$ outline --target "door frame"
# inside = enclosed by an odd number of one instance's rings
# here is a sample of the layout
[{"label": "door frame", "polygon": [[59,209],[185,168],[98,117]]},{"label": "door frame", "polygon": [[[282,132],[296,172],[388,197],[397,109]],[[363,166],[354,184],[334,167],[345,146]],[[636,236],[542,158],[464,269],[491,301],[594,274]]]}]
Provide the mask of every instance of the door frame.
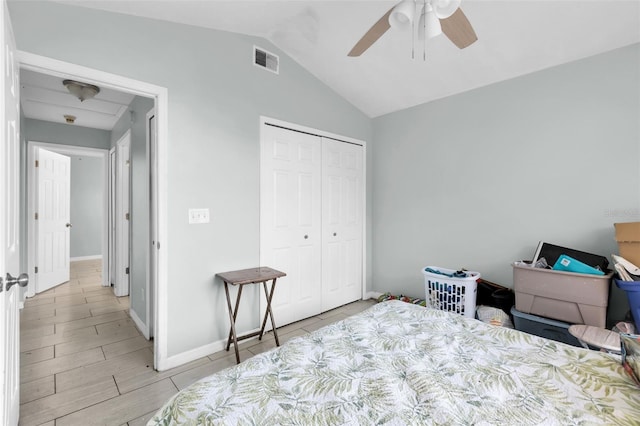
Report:
[{"label": "door frame", "polygon": [[152,284],[155,290],[154,295],[155,316],[154,321],[154,368],[160,371],[171,367],[168,361],[168,265],[167,256],[169,244],[165,239],[168,234],[167,214],[168,210],[167,195],[168,179],[167,170],[168,160],[167,156],[168,142],[168,89],[163,87],[99,70],[70,63],[23,51],[18,51],[18,59],[21,68],[52,75],[84,81],[104,87],[154,99],[157,119],[157,184],[156,204],[149,208],[155,210],[157,221],[157,235],[152,237],[156,242],[162,241],[162,250],[158,250],[158,269],[157,282]]},{"label": "door frame", "polygon": [[[265,116],[260,116],[260,158],[262,158],[262,151],[264,143],[263,136],[263,130],[266,125],[272,125],[291,130],[297,131],[356,145],[361,145],[363,149],[363,157],[362,180],[363,184],[362,199],[362,284],[361,294],[362,300],[368,296],[367,287],[367,206],[367,182],[366,178],[367,172],[366,166],[367,162],[367,145],[366,141],[344,136],[289,122]],[[263,265],[263,250],[262,217],[260,218],[260,264]],[[261,298],[261,315],[265,312],[263,296]],[[262,194],[262,181],[260,184],[260,194]],[[260,199],[260,210],[264,200]]]},{"label": "door frame", "polygon": [[[38,190],[37,186],[35,160],[36,156],[36,150],[40,148],[44,149],[64,155],[95,157],[102,160],[104,170],[106,171],[108,150],[103,149],[66,145],[35,141],[27,141],[27,218],[28,222],[27,227],[27,268],[32,278],[29,283],[27,288],[26,297],[32,297],[36,294],[38,275],[35,271],[37,256],[37,229],[34,217],[36,211]],[[106,241],[107,233],[107,217],[103,217],[102,230],[102,265],[103,271],[108,263],[108,242]],[[105,194],[103,201],[107,203],[107,174],[103,174],[103,190]],[[103,273],[102,282],[102,286],[109,286],[108,277]]]},{"label": "door frame", "polygon": [[115,230],[115,183],[116,153],[115,146],[108,150],[108,157],[107,161],[108,167],[108,180],[107,184],[108,188],[107,213],[107,222],[108,256],[107,270],[106,274],[107,278],[107,286],[111,286],[114,282],[115,257],[116,259],[115,244],[116,237]]},{"label": "door frame", "polygon": [[[115,158],[116,162],[115,189],[115,253],[114,294],[118,297],[129,295],[130,289],[130,275],[128,271],[130,267],[131,253],[131,220],[124,215],[130,216],[131,204],[130,193],[131,195],[131,171],[130,167],[131,159],[131,131],[129,128],[115,144],[116,152]],[[126,158],[123,158],[123,150],[126,149]]]},{"label": "door frame", "polygon": [[[149,260],[147,264],[147,277],[145,289],[146,299],[146,320],[147,328],[145,337],[149,339],[154,336],[154,325],[151,320],[154,316],[154,311],[155,307],[153,303],[155,287],[152,284],[156,278],[158,273],[158,261],[157,257],[159,248],[159,243],[155,240],[158,234],[157,223],[157,218],[152,215],[157,214],[157,208],[150,211],[149,230],[149,235],[151,240],[149,246]],[[145,124],[146,144],[146,161],[149,166],[148,199],[150,207],[156,205],[157,188],[157,124],[156,109],[155,107],[147,112]],[[154,119],[155,130],[154,131],[154,138],[151,138],[151,120]]]}]

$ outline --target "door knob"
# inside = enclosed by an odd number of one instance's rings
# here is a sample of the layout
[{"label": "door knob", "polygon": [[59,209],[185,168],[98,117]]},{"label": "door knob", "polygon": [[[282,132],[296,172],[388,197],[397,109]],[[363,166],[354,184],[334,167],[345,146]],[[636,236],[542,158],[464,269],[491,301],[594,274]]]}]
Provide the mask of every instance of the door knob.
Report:
[{"label": "door knob", "polygon": [[308,235],[304,235],[304,239],[308,239]]},{"label": "door knob", "polygon": [[66,223],[66,225],[64,225],[68,228],[71,228],[72,226],[72,224],[70,223]]},{"label": "door knob", "polygon": [[7,273],[6,276],[6,291],[10,291],[8,290],[13,286],[17,284],[21,287],[25,287],[28,285],[29,279],[28,275],[25,273],[20,274],[19,277],[15,278],[10,275],[12,274]]}]

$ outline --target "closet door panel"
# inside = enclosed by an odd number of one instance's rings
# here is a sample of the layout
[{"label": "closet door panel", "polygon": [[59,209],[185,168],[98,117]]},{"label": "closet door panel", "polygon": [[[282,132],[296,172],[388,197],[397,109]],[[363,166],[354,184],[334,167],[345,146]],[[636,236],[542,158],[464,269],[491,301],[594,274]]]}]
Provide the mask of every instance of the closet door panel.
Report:
[{"label": "closet door panel", "polygon": [[325,311],[362,298],[362,211],[363,205],[362,164],[363,148],[358,145],[323,138],[322,197],[322,236],[323,240],[322,261],[323,280],[322,287],[322,310]]},{"label": "closet door panel", "polygon": [[[261,260],[264,265],[286,272],[286,277],[278,279],[272,304],[276,324],[280,326],[321,313],[321,218],[321,143],[319,137],[266,125],[264,125],[262,137],[261,168]],[[261,306],[264,311],[265,302],[262,294]]]}]

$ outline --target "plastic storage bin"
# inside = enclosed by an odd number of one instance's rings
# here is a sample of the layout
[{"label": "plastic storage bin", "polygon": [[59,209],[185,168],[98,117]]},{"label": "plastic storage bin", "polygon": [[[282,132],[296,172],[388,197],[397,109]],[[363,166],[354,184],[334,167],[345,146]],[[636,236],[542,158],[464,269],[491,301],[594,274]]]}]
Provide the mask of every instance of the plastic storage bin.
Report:
[{"label": "plastic storage bin", "polygon": [[575,346],[582,347],[578,339],[569,333],[568,329],[571,324],[521,312],[514,307],[510,310],[514,320],[514,325],[517,330],[549,339],[569,344]]},{"label": "plastic storage bin", "polygon": [[583,324],[606,328],[606,317],[610,283],[614,272],[609,272],[603,276],[550,270],[513,264],[513,274],[515,297],[515,307],[518,311],[575,324]]},{"label": "plastic storage bin", "polygon": [[636,330],[636,334],[640,334],[640,281],[624,281],[615,279],[616,285],[621,289],[626,291],[630,308],[635,324]]},{"label": "plastic storage bin", "polygon": [[[477,284],[476,280],[480,278],[480,273],[471,271],[465,271],[468,277],[456,277],[446,276],[454,274],[457,271],[449,269],[432,266],[428,266],[422,269],[425,280],[425,292],[426,306],[435,309],[456,313],[467,317],[474,318],[476,306]],[[448,275],[445,275],[427,271],[427,269],[435,270]]]}]

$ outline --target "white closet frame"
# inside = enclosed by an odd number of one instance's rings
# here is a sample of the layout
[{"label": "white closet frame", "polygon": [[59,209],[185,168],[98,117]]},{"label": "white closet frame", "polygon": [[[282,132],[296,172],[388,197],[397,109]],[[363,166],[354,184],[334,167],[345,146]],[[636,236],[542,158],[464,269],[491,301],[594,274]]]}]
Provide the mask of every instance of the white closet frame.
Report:
[{"label": "white closet frame", "polygon": [[[261,151],[264,144],[263,137],[263,130],[265,126],[269,125],[331,139],[362,146],[363,152],[362,180],[363,184],[362,199],[362,279],[361,298],[365,299],[368,294],[366,290],[367,276],[367,235],[366,231],[367,225],[367,196],[367,182],[366,178],[367,172],[366,164],[367,154],[367,146],[366,141],[340,135],[325,131],[280,120],[264,116],[260,116],[260,141]],[[260,233],[260,265],[266,266],[262,248],[262,242],[263,236],[261,228]],[[264,311],[264,304],[261,298],[260,308],[262,314]],[[262,198],[259,205],[262,212]],[[260,194],[262,194],[262,178],[261,183]],[[284,324],[278,324],[276,317],[276,327]]]}]

